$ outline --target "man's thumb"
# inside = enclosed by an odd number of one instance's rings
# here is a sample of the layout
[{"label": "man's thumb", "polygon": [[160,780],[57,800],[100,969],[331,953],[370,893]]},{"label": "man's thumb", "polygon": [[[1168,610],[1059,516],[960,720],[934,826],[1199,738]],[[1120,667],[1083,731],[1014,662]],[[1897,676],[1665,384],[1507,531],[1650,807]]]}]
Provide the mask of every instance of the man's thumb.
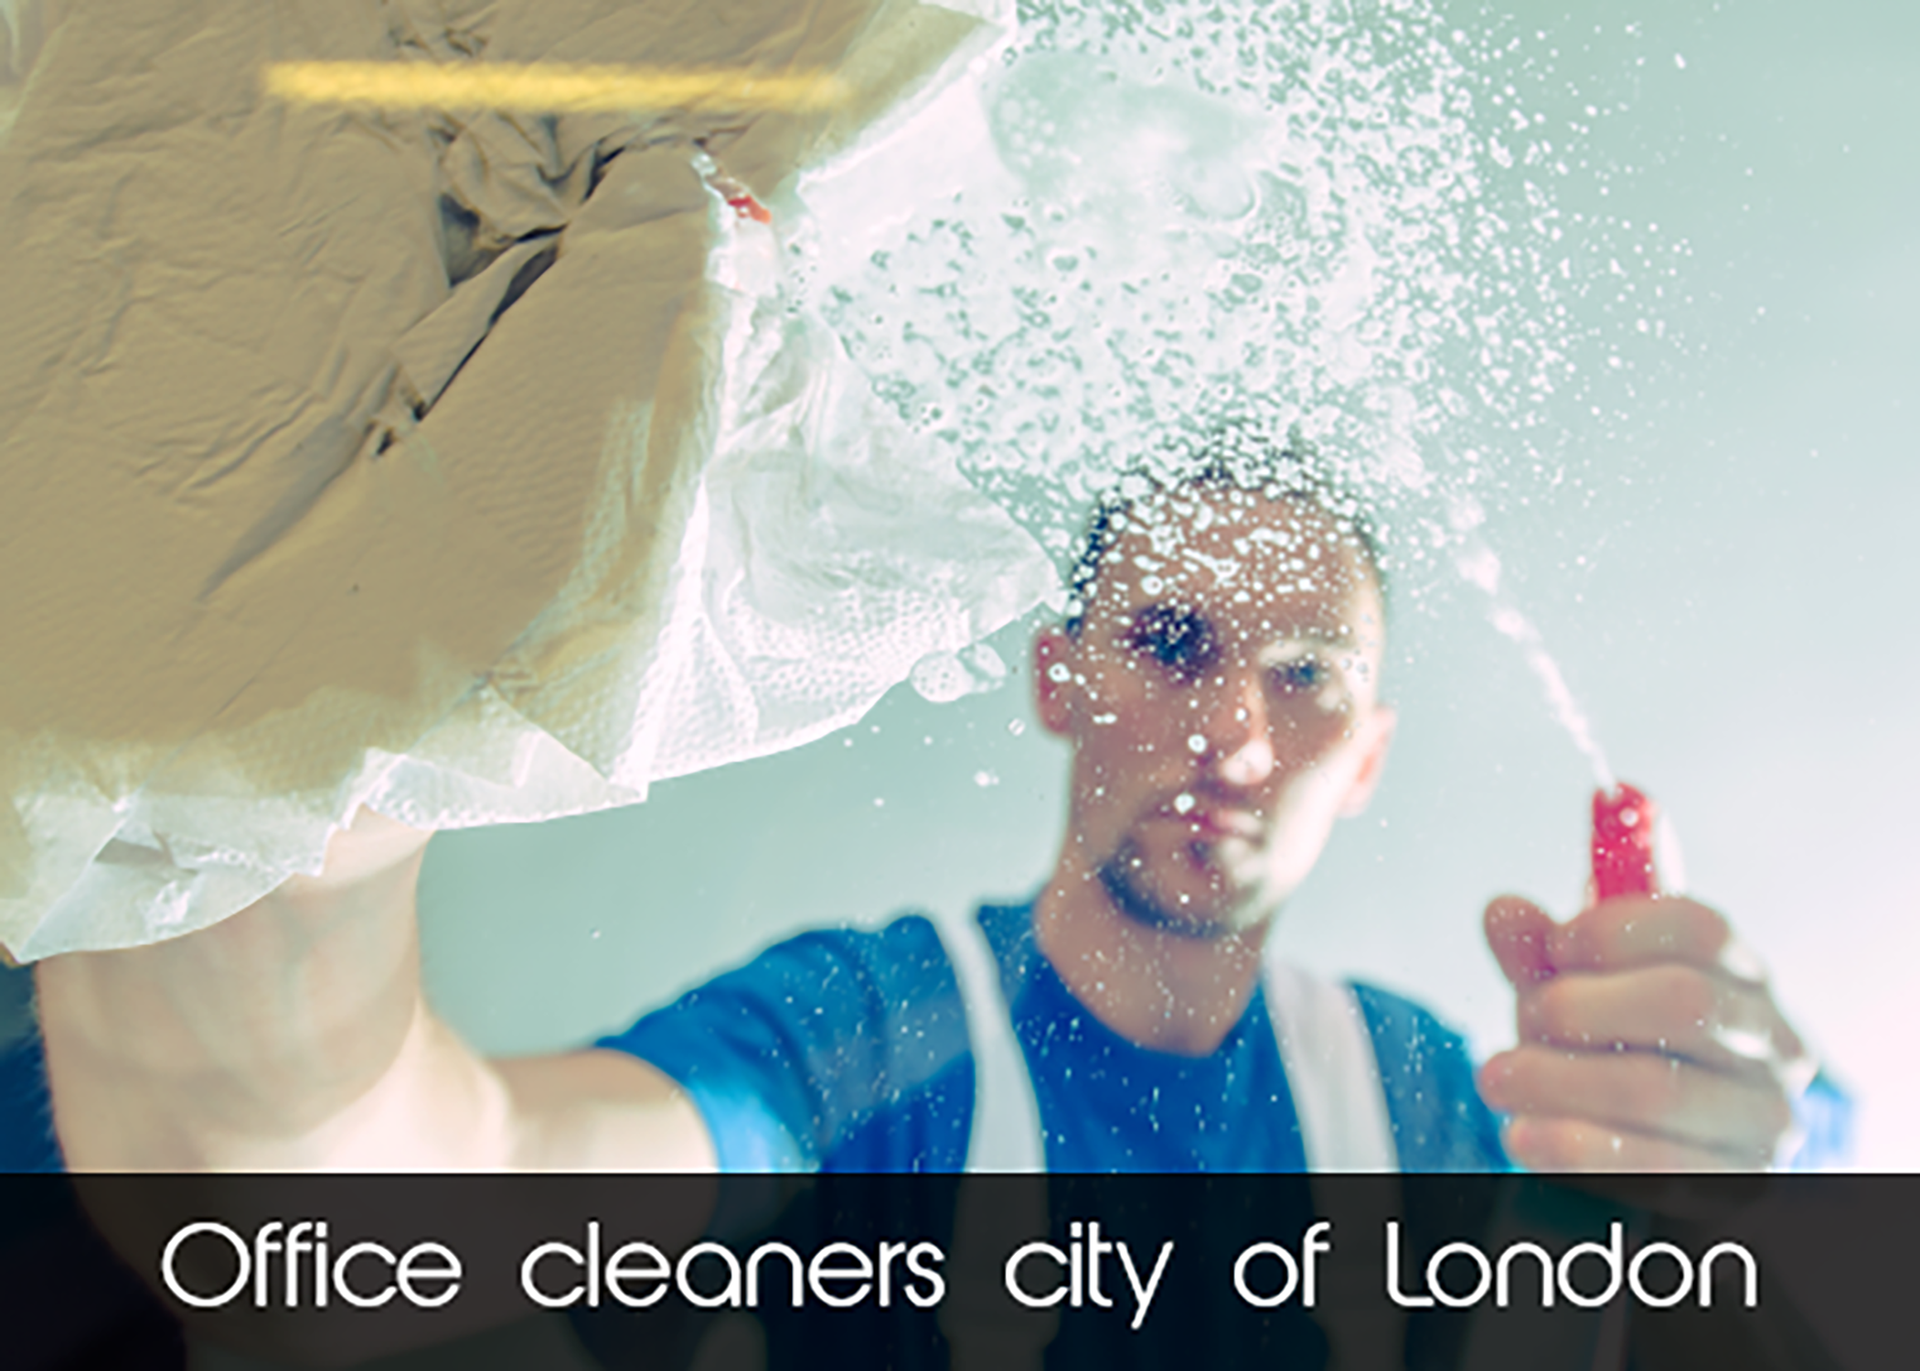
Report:
[{"label": "man's thumb", "polygon": [[1484,912],[1484,928],[1488,943],[1504,974],[1515,986],[1523,989],[1549,979],[1555,974],[1548,950],[1549,938],[1556,926],[1550,916],[1533,903],[1519,896],[1506,895],[1492,899]]}]

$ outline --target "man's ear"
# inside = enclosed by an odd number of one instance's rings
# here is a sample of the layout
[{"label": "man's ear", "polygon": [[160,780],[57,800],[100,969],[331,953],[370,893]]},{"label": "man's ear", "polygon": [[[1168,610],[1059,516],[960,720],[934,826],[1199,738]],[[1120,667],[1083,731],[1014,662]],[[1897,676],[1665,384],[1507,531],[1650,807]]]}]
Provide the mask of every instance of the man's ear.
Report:
[{"label": "man's ear", "polygon": [[1379,782],[1397,723],[1397,716],[1391,705],[1376,703],[1360,728],[1362,756],[1339,812],[1345,818],[1357,817],[1365,811]]},{"label": "man's ear", "polygon": [[1076,644],[1063,628],[1056,626],[1041,631],[1033,640],[1033,690],[1037,717],[1043,728],[1055,736],[1070,737],[1076,686],[1071,678],[1064,682],[1053,680],[1052,669],[1057,665],[1071,666]]}]

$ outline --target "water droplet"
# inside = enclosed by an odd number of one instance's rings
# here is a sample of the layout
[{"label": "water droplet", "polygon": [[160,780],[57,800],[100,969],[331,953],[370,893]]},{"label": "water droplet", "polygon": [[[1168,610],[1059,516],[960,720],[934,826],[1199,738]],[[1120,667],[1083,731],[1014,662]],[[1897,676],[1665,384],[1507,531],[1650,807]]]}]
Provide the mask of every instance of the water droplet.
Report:
[{"label": "water droplet", "polygon": [[1206,738],[1200,734],[1192,734],[1187,740],[1188,749],[1197,755],[1207,751],[1208,745]]},{"label": "water droplet", "polygon": [[1048,669],[1047,675],[1050,681],[1063,685],[1071,679],[1072,673],[1063,663],[1056,663]]},{"label": "water droplet", "polygon": [[1189,793],[1182,793],[1175,798],[1172,805],[1177,813],[1183,815],[1191,811],[1196,803],[1195,798]]},{"label": "water droplet", "polygon": [[995,772],[986,770],[976,771],[973,778],[976,786],[983,788],[993,787],[1000,783],[1000,779]]}]

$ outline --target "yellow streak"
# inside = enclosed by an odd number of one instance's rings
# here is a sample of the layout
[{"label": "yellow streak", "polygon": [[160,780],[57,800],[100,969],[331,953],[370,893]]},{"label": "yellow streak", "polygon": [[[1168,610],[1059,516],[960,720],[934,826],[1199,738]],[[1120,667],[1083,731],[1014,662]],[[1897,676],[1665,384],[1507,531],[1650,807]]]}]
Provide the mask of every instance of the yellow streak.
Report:
[{"label": "yellow streak", "polygon": [[846,100],[846,83],[827,73],[767,77],[744,69],[676,69],[555,63],[443,65],[391,62],[282,62],[265,68],[263,84],[269,94],[293,103],[387,108],[487,109],[538,113],[611,112],[681,108],[704,104],[799,111],[829,108]]}]

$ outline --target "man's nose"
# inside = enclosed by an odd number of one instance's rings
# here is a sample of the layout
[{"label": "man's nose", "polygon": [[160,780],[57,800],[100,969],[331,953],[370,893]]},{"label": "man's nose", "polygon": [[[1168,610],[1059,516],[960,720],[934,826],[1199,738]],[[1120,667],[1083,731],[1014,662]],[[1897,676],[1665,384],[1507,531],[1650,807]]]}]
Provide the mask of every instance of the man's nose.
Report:
[{"label": "man's nose", "polygon": [[1219,684],[1204,724],[1203,738],[1210,769],[1223,783],[1236,787],[1255,787],[1269,778],[1276,764],[1266,697],[1256,672],[1244,671],[1231,674]]}]

